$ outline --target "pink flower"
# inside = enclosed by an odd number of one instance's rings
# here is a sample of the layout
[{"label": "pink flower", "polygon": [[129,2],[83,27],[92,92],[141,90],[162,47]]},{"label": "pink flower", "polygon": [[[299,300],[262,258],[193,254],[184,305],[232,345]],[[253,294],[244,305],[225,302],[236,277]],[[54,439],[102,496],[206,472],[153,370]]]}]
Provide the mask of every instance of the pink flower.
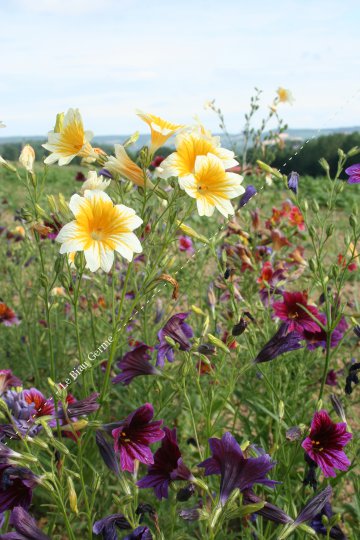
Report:
[{"label": "pink flower", "polygon": [[323,472],[325,477],[336,477],[335,468],[342,471],[346,471],[351,464],[343,449],[352,438],[352,434],[346,431],[347,427],[347,423],[333,423],[329,415],[325,410],[321,410],[314,415],[311,425],[311,430],[309,436],[303,441],[302,446],[313,461],[320,467]]},{"label": "pink flower", "polygon": [[179,236],[179,249],[181,252],[185,252],[190,255],[194,253],[194,250],[192,241],[190,237],[186,236]]}]

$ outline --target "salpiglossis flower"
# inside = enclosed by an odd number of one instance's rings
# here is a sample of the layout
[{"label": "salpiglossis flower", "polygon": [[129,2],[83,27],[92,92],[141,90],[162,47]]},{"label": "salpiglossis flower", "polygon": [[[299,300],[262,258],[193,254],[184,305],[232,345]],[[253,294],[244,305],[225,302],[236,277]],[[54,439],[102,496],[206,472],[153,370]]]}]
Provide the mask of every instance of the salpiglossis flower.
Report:
[{"label": "salpiglossis flower", "polygon": [[194,173],[195,163],[198,156],[206,156],[210,153],[214,155],[220,159],[225,170],[238,165],[238,163],[234,158],[234,153],[220,146],[220,137],[213,137],[203,130],[195,130],[195,129],[188,133],[182,133],[177,136],[176,151],[166,158],[161,164],[162,171],[157,175],[165,179],[175,176],[181,178]]},{"label": "salpiglossis flower", "polygon": [[152,154],[158,149],[173,135],[178,131],[184,127],[183,125],[171,123],[157,116],[139,111],[137,111],[137,115],[144,121],[148,124],[151,130],[151,136],[150,153]]},{"label": "salpiglossis flower", "polygon": [[136,185],[142,187],[146,184],[147,187],[153,187],[152,183],[142,170],[128,155],[124,146],[120,144],[115,144],[115,156],[110,156],[103,166],[112,174],[119,174],[121,177],[131,181]]},{"label": "salpiglossis flower", "polygon": [[97,157],[92,148],[89,142],[93,136],[93,132],[84,130],[82,118],[78,109],[74,109],[70,108],[63,119],[58,115],[56,126],[54,130],[48,133],[48,142],[42,146],[51,153],[44,161],[45,164],[52,164],[58,162],[59,166],[67,165],[77,156],[85,158],[92,156]]},{"label": "salpiglossis flower", "polygon": [[287,103],[292,104],[294,100],[293,96],[290,90],[286,89],[282,87],[279,87],[277,90],[278,101],[282,103]]},{"label": "salpiglossis flower", "polygon": [[206,156],[197,156],[195,163],[194,172],[186,176],[179,178],[180,187],[185,190],[187,194],[196,199],[198,212],[200,216],[210,216],[214,213],[215,207],[224,217],[234,214],[234,208],[229,200],[242,194],[245,190],[241,184],[243,177],[235,173],[226,172],[222,161],[215,155],[210,153]]},{"label": "salpiglossis flower", "polygon": [[131,262],[134,253],[142,253],[141,243],[132,231],[140,226],[143,221],[136,215],[134,210],[124,205],[114,205],[110,197],[102,191],[86,191],[84,198],[76,194],[72,196],[69,206],[76,218],[62,228],[56,239],[61,244],[60,253],[69,253],[83,250],[88,269],[93,272],[101,268],[106,272],[110,272],[114,259],[114,251],[116,251],[126,259]]}]

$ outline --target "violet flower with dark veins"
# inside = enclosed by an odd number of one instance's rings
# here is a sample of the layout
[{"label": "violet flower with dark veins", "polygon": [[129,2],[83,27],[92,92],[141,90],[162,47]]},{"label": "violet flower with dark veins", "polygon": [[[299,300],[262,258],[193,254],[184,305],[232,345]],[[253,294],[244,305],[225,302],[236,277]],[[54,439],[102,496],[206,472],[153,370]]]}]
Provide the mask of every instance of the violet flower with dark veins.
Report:
[{"label": "violet flower with dark veins", "polygon": [[180,350],[185,351],[190,349],[190,343],[189,339],[193,337],[193,331],[190,325],[186,324],[184,320],[188,317],[189,313],[179,313],[172,316],[158,333],[158,338],[160,342],[158,348],[157,361],[156,365],[163,367],[166,359],[170,362],[173,362],[174,358],[174,349],[166,339],[166,337],[171,338],[175,343],[179,345]]}]

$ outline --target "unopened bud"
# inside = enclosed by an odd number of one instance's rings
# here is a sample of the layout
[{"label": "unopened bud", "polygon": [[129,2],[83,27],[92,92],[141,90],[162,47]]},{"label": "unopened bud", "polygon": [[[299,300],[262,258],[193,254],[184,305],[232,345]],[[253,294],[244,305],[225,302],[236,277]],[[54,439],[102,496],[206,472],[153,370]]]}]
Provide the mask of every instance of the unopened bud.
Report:
[{"label": "unopened bud", "polygon": [[78,514],[77,497],[73,482],[71,477],[69,476],[68,475],[67,480],[69,496],[69,501],[71,510],[76,514]]},{"label": "unopened bud", "polygon": [[281,400],[279,403],[278,412],[279,410],[279,417],[281,421],[284,418],[285,408],[284,402]]},{"label": "unopened bud", "polygon": [[56,116],[56,122],[54,128],[54,133],[60,133],[62,130],[63,129],[64,113],[58,113]]},{"label": "unopened bud", "polygon": [[207,334],[207,336],[210,342],[217,347],[227,353],[230,354],[230,351],[223,341],[218,338],[217,338],[211,334]]},{"label": "unopened bud", "polygon": [[2,167],[12,172],[16,172],[17,170],[17,169],[0,156],[0,168]]},{"label": "unopened bud", "polygon": [[324,172],[329,172],[330,168],[329,164],[325,158],[321,158],[319,161],[320,166],[326,171]]},{"label": "unopened bud", "polygon": [[35,152],[33,148],[29,145],[27,144],[23,148],[19,157],[19,163],[30,173],[34,172],[33,171],[33,167],[35,160]]},{"label": "unopened bud", "polygon": [[352,228],[356,228],[357,224],[357,220],[355,216],[352,213],[349,218],[349,223]]},{"label": "unopened bud", "polygon": [[350,157],[354,156],[360,153],[360,148],[358,146],[354,146],[354,147],[350,149],[347,153],[347,156]]},{"label": "unopened bud", "polygon": [[326,229],[326,236],[328,237],[332,236],[335,227],[333,223],[332,223],[328,225]]}]

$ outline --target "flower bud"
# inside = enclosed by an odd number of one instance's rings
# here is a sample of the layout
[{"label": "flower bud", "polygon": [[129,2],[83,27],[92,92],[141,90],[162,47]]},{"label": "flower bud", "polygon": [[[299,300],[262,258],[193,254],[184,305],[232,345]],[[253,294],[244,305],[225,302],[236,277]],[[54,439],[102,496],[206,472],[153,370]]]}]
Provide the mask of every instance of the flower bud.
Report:
[{"label": "flower bud", "polygon": [[278,412],[280,420],[282,420],[284,418],[285,410],[285,406],[283,401],[282,400],[279,402],[278,411]]},{"label": "flower bud", "polygon": [[56,122],[54,128],[54,133],[60,133],[62,130],[63,129],[64,113],[58,113],[56,116]]},{"label": "flower bud", "polygon": [[315,198],[312,202],[312,210],[316,213],[320,212],[319,211],[319,205],[316,199]]},{"label": "flower bud", "polygon": [[209,244],[209,240],[204,236],[199,233],[198,234],[195,230],[188,226],[178,220],[177,219],[177,224],[182,231],[187,235],[193,238],[197,239],[206,244]]},{"label": "flower bud", "polygon": [[341,158],[341,159],[345,157],[345,153],[344,152],[340,147],[337,151],[339,158]]},{"label": "flower bud", "polygon": [[354,147],[350,149],[347,153],[347,155],[348,157],[352,157],[360,153],[360,147],[356,146],[354,146]]},{"label": "flower bud", "polygon": [[357,219],[352,213],[349,218],[349,223],[351,227],[355,229],[357,225]]},{"label": "flower bud", "polygon": [[325,158],[321,158],[319,161],[320,166],[328,173],[330,169],[330,168],[329,164]]},{"label": "flower bud", "polygon": [[19,157],[19,163],[30,173],[34,172],[33,171],[33,167],[35,160],[35,152],[33,148],[28,144],[23,147],[23,148]]},{"label": "flower bud", "polygon": [[311,238],[315,238],[317,234],[316,231],[315,227],[312,225],[310,225],[309,228],[309,233],[311,237]]},{"label": "flower bud", "polygon": [[217,338],[211,334],[207,334],[207,336],[210,342],[217,347],[227,353],[230,354],[230,350],[228,348],[224,343],[224,342]]},{"label": "flower bud", "polygon": [[334,229],[335,227],[333,223],[332,223],[328,225],[326,229],[326,235],[328,238],[333,235]]},{"label": "flower bud", "polygon": [[69,476],[68,475],[67,480],[69,496],[69,501],[71,510],[76,514],[78,514],[77,497],[73,482],[71,477]]},{"label": "flower bud", "polygon": [[2,167],[12,172],[16,172],[17,169],[5,160],[0,156],[0,168]]}]

